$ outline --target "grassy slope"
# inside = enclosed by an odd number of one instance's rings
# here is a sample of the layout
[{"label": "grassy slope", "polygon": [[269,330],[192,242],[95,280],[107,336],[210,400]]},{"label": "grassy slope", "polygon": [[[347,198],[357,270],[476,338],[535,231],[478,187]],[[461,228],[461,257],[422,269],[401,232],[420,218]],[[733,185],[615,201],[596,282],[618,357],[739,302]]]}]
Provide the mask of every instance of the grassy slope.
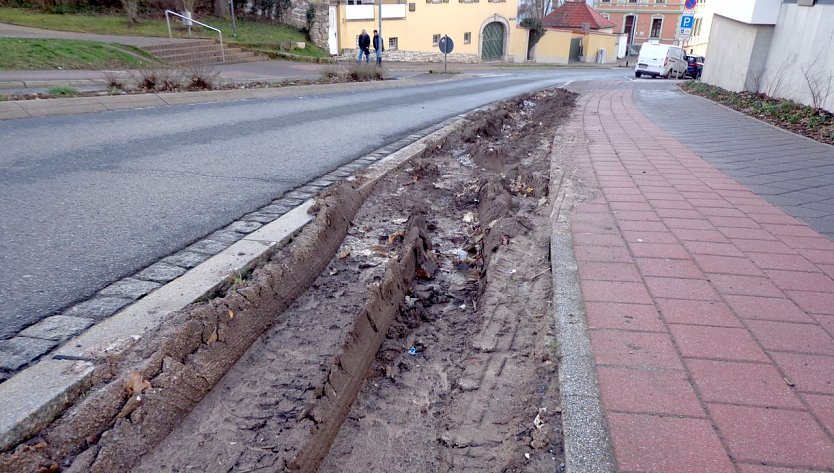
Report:
[{"label": "grassy slope", "polygon": [[[138,25],[130,25],[124,16],[116,15],[60,14],[49,14],[21,8],[0,8],[0,22],[33,27],[66,31],[105,34],[166,37],[169,33],[165,19],[142,19]],[[232,25],[230,20],[220,18],[208,17],[194,19],[220,29],[223,33],[223,40],[232,43],[271,45],[275,47],[282,42],[306,40],[303,33],[294,28],[267,23],[238,19],[237,24],[237,37],[232,37]],[[194,37],[217,38],[216,32],[196,26],[191,30]],[[320,57],[326,53],[308,42],[307,48],[293,53]],[[175,23],[172,18],[173,35],[177,37],[188,37],[187,30],[179,23]]]},{"label": "grassy slope", "polygon": [[93,70],[113,68],[117,69],[146,67],[155,64],[148,54],[128,46],[89,41],[45,39],[0,38],[0,69],[89,69]]}]

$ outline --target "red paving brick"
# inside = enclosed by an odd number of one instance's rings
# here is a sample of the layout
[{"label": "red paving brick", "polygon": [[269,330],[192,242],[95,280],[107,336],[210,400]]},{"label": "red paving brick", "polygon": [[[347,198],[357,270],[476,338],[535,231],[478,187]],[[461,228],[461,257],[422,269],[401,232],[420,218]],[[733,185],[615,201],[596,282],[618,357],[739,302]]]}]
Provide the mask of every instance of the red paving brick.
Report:
[{"label": "red paving brick", "polygon": [[754,461],[788,466],[825,468],[834,465],[834,444],[809,413],[800,411],[741,406],[711,404],[708,408],[731,453],[735,459],[743,461]]},{"label": "red paving brick", "polygon": [[766,278],[749,276],[737,275],[711,274],[708,277],[715,288],[722,294],[749,295],[753,296],[776,297],[780,297],[784,294],[775,285]]},{"label": "red paving brick", "polygon": [[797,396],[787,384],[781,374],[773,365],[709,360],[697,360],[693,359],[687,361],[687,366],[704,402],[714,402],[753,405],[765,407],[777,407],[793,409],[802,409],[803,405]]},{"label": "red paving brick", "polygon": [[768,358],[746,329],[740,328],[678,325],[670,325],[669,328],[681,353],[685,357],[721,359],[726,360],[748,361],[769,362]]},{"label": "red paving brick", "polygon": [[780,321],[814,323],[814,320],[789,299],[751,296],[728,295],[723,297],[739,317],[746,319],[777,320]]},{"label": "red paving brick", "polygon": [[599,367],[598,372],[601,396],[606,410],[637,413],[650,413],[696,417],[705,417],[705,411],[698,400],[685,372],[678,371],[641,370],[613,367]]},{"label": "red paving brick", "polygon": [[592,347],[596,362],[601,365],[623,366],[639,368],[683,369],[683,366],[672,344],[671,339],[667,334],[656,333],[598,330],[592,330],[590,335]]},{"label": "red paving brick", "polygon": [[586,302],[586,313],[588,320],[588,324],[591,329],[602,328],[643,331],[649,331],[666,332],[666,328],[660,318],[657,310],[654,305],[647,305],[597,302]]},{"label": "red paving brick", "polygon": [[749,259],[736,257],[705,254],[703,255],[695,255],[694,258],[696,262],[705,273],[714,273],[731,274],[755,276],[764,276],[764,273],[753,264]]},{"label": "red paving brick", "polygon": [[724,302],[656,298],[655,300],[658,308],[661,312],[664,319],[667,323],[732,327],[742,327],[741,323]]},{"label": "red paving brick", "polygon": [[597,181],[605,197],[586,207],[586,216],[572,223],[594,359],[618,468],[620,472],[741,473],[805,473],[834,470],[834,262],[834,243],[770,204],[701,159],[657,127],[635,107],[628,92],[609,91],[582,96],[580,110],[585,110],[585,130],[592,140],[578,171],[592,183]]},{"label": "red paving brick", "polygon": [[810,394],[805,394],[803,397],[810,407],[811,411],[819,418],[822,423],[830,432],[834,432],[834,396],[829,396]]},{"label": "red paving brick", "polygon": [[829,394],[834,395],[834,358],[829,356],[787,353],[771,353],[772,358],[785,374],[787,378],[799,391]]},{"label": "red paving brick", "polygon": [[642,280],[635,264],[631,263],[614,263],[585,261],[578,264],[580,276],[583,280],[599,280],[616,281],[641,282]]},{"label": "red paving brick", "polygon": [[830,314],[834,314],[834,294],[830,293],[818,292],[792,291],[787,291],[787,294],[804,310],[811,313]]},{"label": "red paving brick", "polygon": [[684,247],[677,243],[672,244],[656,243],[629,242],[629,246],[631,252],[635,257],[658,258],[683,259],[688,259],[689,255]]},{"label": "red paving brick", "polygon": [[700,300],[719,300],[718,295],[713,288],[707,281],[696,279],[663,278],[653,277],[645,277],[644,280],[651,293],[654,297],[663,298],[689,299]]},{"label": "red paving brick", "polygon": [[690,472],[733,473],[734,469],[717,436],[707,419],[664,417],[634,414],[610,413],[608,418],[612,441],[619,468],[622,472],[681,473]]},{"label": "red paving brick", "polygon": [[834,292],[834,279],[823,273],[773,270],[765,270],[766,274],[771,281],[781,289],[786,290],[812,291],[815,292]]},{"label": "red paving brick", "polygon": [[705,275],[700,270],[691,260],[681,260],[657,258],[637,258],[636,262],[643,276],[650,276],[691,279],[705,279]]},{"label": "red paving brick", "polygon": [[752,320],[747,322],[747,327],[765,350],[786,351],[828,355],[834,355],[834,340],[820,325],[767,321],[758,321]]}]

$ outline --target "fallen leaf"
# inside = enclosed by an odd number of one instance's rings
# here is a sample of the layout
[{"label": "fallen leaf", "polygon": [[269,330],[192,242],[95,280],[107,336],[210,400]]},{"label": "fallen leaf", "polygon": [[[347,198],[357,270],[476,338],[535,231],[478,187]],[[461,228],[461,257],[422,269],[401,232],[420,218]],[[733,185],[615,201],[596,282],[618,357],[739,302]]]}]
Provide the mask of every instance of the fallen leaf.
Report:
[{"label": "fallen leaf", "polygon": [[415,274],[418,279],[428,280],[430,277],[427,271],[421,267],[419,267],[418,269],[417,267]]},{"label": "fallen leaf", "polygon": [[472,223],[475,221],[475,217],[473,213],[471,212],[466,212],[463,217],[463,221],[466,223]]},{"label": "fallen leaf", "polygon": [[230,319],[234,319],[235,315],[234,311],[230,309],[229,308],[228,313]]},{"label": "fallen leaf", "polygon": [[129,375],[123,386],[125,391],[129,398],[136,394],[141,394],[145,390],[151,387],[151,385],[149,381],[143,379],[141,373],[134,371],[129,374]]},{"label": "fallen leaf", "polygon": [[217,341],[219,337],[218,330],[216,326],[207,340],[205,344],[210,345]]},{"label": "fallen leaf", "polygon": [[783,378],[787,385],[792,387],[796,386],[794,385],[796,384],[787,378]]},{"label": "fallen leaf", "polygon": [[398,231],[393,233],[388,237],[388,241],[389,245],[393,245],[395,243],[404,239],[405,233],[402,231]]},{"label": "fallen leaf", "polygon": [[349,249],[345,249],[337,255],[339,259],[344,259],[348,257],[351,253]]}]

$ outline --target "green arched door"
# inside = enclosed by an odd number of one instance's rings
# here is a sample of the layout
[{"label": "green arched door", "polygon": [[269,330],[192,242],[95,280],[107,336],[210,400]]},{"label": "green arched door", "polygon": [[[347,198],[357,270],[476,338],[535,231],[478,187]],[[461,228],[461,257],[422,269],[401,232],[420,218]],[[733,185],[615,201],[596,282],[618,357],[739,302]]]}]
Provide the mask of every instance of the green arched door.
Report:
[{"label": "green arched door", "polygon": [[504,50],[505,28],[503,24],[499,22],[491,22],[484,27],[482,37],[482,60],[487,61],[501,60],[504,55]]}]

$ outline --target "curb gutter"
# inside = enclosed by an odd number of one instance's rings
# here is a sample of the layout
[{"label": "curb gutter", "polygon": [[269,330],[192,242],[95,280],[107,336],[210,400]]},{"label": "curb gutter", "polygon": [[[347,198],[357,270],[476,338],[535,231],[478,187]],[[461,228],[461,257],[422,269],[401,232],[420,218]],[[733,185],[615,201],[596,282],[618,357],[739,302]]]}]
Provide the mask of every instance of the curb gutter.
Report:
[{"label": "curb gutter", "polygon": [[[133,346],[146,334],[161,326],[171,314],[206,296],[270,256],[287,243],[310,222],[316,218],[306,213],[315,201],[309,199],[272,222],[251,233],[223,251],[78,336],[70,340],[52,354],[0,384],[0,398],[4,406],[0,414],[0,451],[8,449],[32,436],[48,425],[91,387],[96,364],[113,363],[125,357]],[[424,150],[431,143],[453,132],[463,120],[461,115],[428,129],[431,133],[361,170],[363,189],[370,189],[381,178]]]},{"label": "curb gutter", "polygon": [[568,214],[573,206],[572,176],[568,174],[562,164],[574,154],[574,150],[583,138],[579,133],[561,129],[554,140],[554,152],[551,164],[551,189],[557,190],[551,217],[553,224],[551,239],[551,259],[554,294],[554,318],[560,344],[559,378],[563,428],[566,473],[616,473],[616,468],[607,425],[601,404],[599,388],[591,346],[575,257]]}]

